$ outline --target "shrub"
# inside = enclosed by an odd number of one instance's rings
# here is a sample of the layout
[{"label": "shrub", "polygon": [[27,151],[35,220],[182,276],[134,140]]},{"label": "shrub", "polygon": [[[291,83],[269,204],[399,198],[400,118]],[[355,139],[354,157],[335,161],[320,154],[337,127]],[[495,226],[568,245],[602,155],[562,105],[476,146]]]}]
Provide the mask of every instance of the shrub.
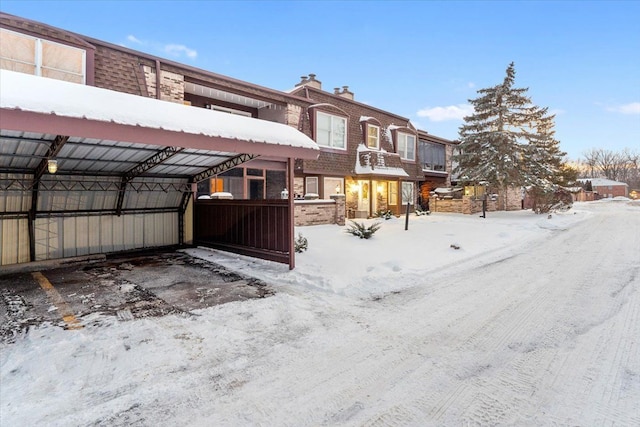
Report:
[{"label": "shrub", "polygon": [[383,218],[386,220],[388,220],[392,218],[393,216],[393,214],[391,210],[382,210],[378,212],[378,217]]},{"label": "shrub", "polygon": [[569,209],[572,205],[572,198],[569,192],[561,188],[534,187],[529,190],[529,194],[533,201],[532,209],[535,213],[540,214],[556,211],[560,210],[560,211]]},{"label": "shrub", "polygon": [[418,203],[415,207],[415,213],[417,216],[426,215],[430,215],[430,211],[428,210],[424,210]]},{"label": "shrub", "polygon": [[363,223],[359,223],[355,221],[349,221],[352,223],[348,227],[346,231],[348,233],[361,238],[362,239],[369,239],[382,225],[378,222],[377,222],[367,227]]},{"label": "shrub", "polygon": [[299,233],[297,237],[294,241],[295,251],[297,253],[302,253],[303,251],[307,250],[308,246],[308,242],[306,238],[300,233]]}]

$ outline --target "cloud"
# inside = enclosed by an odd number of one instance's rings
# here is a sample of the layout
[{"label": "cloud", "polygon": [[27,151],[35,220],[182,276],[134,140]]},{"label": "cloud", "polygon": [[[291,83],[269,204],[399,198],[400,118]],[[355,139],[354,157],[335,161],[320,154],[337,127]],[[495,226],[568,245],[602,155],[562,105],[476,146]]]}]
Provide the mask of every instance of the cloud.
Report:
[{"label": "cloud", "polygon": [[474,111],[472,106],[468,104],[460,104],[451,106],[427,108],[417,111],[417,116],[422,117],[427,117],[430,121],[438,122],[452,120],[461,120],[466,116],[471,115]]},{"label": "cloud", "polygon": [[126,38],[126,43],[122,43],[121,45],[126,47],[132,44],[143,46],[153,51],[160,52],[166,55],[176,58],[185,56],[190,59],[197,59],[197,50],[191,49],[184,45],[175,43],[164,44],[154,41],[142,40],[133,35],[128,35]]},{"label": "cloud", "polygon": [[611,107],[607,107],[607,111],[615,112],[623,114],[631,115],[640,114],[640,102],[632,102],[632,103]]},{"label": "cloud", "polygon": [[144,43],[133,35],[128,35],[127,38],[128,41],[138,44],[144,44]]},{"label": "cloud", "polygon": [[164,51],[168,54],[172,56],[179,57],[184,55],[191,59],[195,59],[197,56],[197,51],[180,44],[169,44],[164,46]]},{"label": "cloud", "polygon": [[467,85],[468,88],[475,88],[475,86],[476,86],[474,82],[468,82]]}]

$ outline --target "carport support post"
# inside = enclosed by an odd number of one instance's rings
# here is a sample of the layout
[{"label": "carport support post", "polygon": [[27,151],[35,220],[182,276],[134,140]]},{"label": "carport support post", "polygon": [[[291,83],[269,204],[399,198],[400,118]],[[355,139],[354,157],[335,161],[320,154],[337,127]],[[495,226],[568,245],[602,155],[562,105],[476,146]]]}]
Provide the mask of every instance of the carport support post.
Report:
[{"label": "carport support post", "polygon": [[295,218],[294,195],[293,187],[294,183],[294,158],[288,158],[287,163],[287,177],[288,199],[289,225],[289,267],[292,271],[295,267],[295,244],[294,240],[295,226]]}]

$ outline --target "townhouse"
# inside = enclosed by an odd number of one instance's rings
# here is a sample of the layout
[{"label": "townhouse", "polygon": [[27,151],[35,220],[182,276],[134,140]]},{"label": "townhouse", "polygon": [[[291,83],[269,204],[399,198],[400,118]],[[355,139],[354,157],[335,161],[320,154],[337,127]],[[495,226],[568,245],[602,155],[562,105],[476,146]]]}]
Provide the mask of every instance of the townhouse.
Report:
[{"label": "townhouse", "polygon": [[[236,200],[274,201],[289,198],[296,218],[308,215],[316,221],[296,220],[297,225],[330,222],[344,224],[345,217],[366,218],[388,210],[399,215],[407,204],[428,203],[429,190],[450,184],[451,154],[455,143],[415,128],[409,119],[357,101],[347,86],[326,92],[314,74],[303,77],[289,92],[271,89],[5,13],[0,13],[0,69],[78,84],[180,105],[180,132],[188,132],[187,122],[201,116],[215,136],[208,145],[182,143],[174,135],[162,137],[166,144],[138,146],[121,133],[106,139],[87,138],[66,127],[66,134],[28,132],[27,126],[20,129],[3,129],[0,189],[10,202],[1,213],[6,230],[25,230],[6,240],[6,262],[52,258],[103,251],[127,250],[157,245],[186,244],[194,241],[192,201],[215,195]],[[217,135],[223,127],[220,114],[245,118],[227,134]],[[276,126],[265,128],[267,121],[294,130],[313,144]],[[40,111],[42,123],[56,121],[56,113]],[[147,117],[138,117],[148,127],[167,126]],[[79,236],[60,240],[65,225]],[[88,224],[110,215],[118,216],[118,221],[98,220],[100,230]],[[105,113],[112,122],[119,120],[118,110],[111,108]],[[143,230],[132,234],[119,230],[138,227],[144,213]],[[48,166],[57,168],[57,179],[45,174]],[[6,111],[3,126],[16,126]],[[133,103],[122,97],[123,113]],[[92,99],[83,99],[83,108],[90,108]],[[173,110],[153,104],[163,114]],[[150,135],[135,142],[151,143]],[[318,210],[310,213],[310,203],[316,203]],[[79,226],[69,227],[71,215]],[[25,253],[24,240],[29,240],[29,253]],[[55,85],[37,85],[47,91]],[[212,115],[202,116],[203,109],[212,111]],[[20,116],[19,105],[11,108]]]},{"label": "townhouse", "polygon": [[289,93],[310,101],[304,118],[309,124],[302,128],[317,143],[321,150],[318,159],[296,161],[294,191],[299,198],[315,195],[326,200],[333,194],[345,194],[347,214],[349,218],[367,218],[388,210],[396,214],[401,213],[407,204],[426,203],[430,189],[450,184],[451,156],[454,143],[419,130],[407,118],[355,101],[355,95],[347,86],[337,87],[331,92],[323,90],[321,82],[314,73],[302,78]]}]

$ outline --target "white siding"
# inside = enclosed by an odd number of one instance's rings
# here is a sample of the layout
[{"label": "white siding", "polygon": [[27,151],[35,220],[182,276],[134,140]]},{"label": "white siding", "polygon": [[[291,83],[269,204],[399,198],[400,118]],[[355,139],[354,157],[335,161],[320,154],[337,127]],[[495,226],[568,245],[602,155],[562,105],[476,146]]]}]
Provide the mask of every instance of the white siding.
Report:
[{"label": "white siding", "polygon": [[27,262],[29,261],[29,246],[28,223],[27,218],[21,219],[4,219],[0,220],[0,265],[6,265]]},{"label": "white siding", "polygon": [[[178,244],[178,213],[155,213],[117,216],[80,216],[37,219],[35,223],[36,233],[36,260],[43,260],[145,248]],[[26,227],[26,220],[19,220],[25,223],[21,232],[15,231],[15,225],[6,220],[1,223],[0,233],[7,233],[8,239],[2,238],[2,264],[28,261],[28,235]],[[22,253],[21,261],[17,261],[18,253]],[[20,236],[19,241],[16,241],[16,236]],[[8,226],[13,228],[5,230]]]}]

